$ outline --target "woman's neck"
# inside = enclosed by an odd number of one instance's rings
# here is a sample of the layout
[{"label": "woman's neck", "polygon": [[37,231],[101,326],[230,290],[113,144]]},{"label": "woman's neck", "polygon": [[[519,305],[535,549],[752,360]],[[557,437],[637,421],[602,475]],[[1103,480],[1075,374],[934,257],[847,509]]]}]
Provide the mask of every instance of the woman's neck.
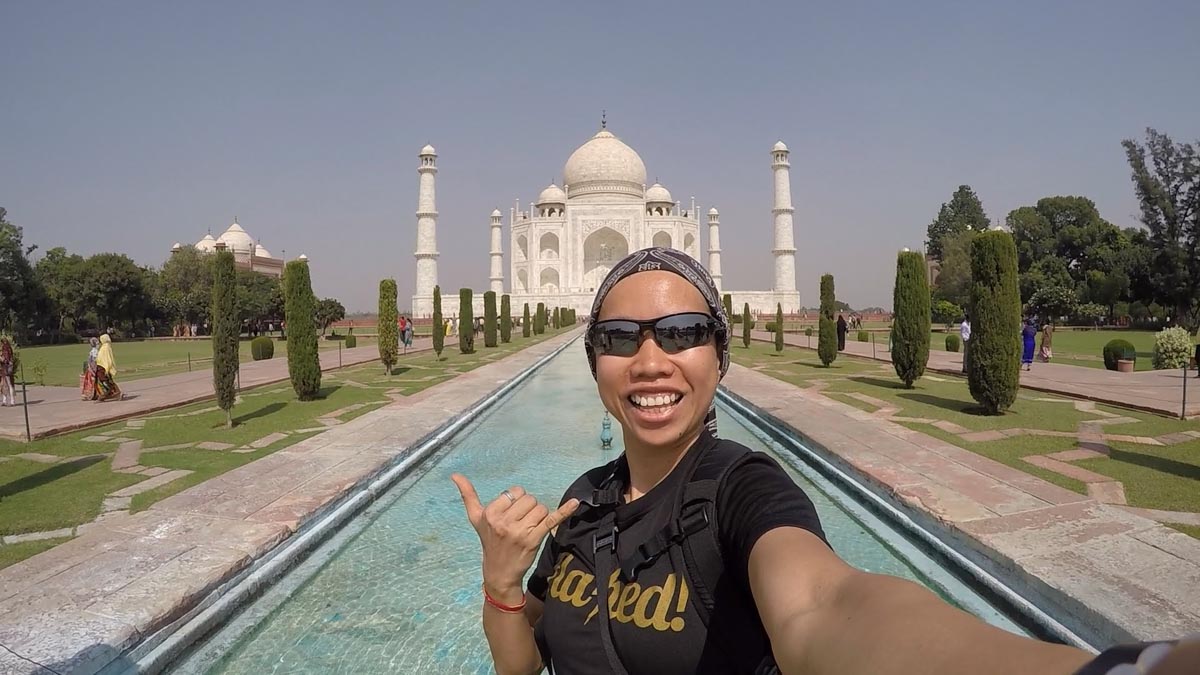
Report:
[{"label": "woman's neck", "polygon": [[639,445],[635,439],[625,438],[626,451],[625,455],[629,470],[629,481],[626,497],[627,501],[632,501],[643,496],[665,479],[678,464],[699,437],[700,429],[682,438],[681,442],[670,447],[648,447]]}]

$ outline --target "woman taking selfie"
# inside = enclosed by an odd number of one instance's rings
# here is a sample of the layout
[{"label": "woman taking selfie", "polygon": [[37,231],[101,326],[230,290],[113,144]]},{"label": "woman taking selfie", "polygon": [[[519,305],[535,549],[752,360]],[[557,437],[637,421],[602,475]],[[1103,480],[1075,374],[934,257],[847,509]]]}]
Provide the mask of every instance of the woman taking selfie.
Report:
[{"label": "woman taking selfie", "polygon": [[[1013,635],[951,606],[921,586],[899,578],[862,572],[845,564],[827,544],[811,501],[772,458],[716,436],[714,400],[717,385],[729,366],[729,326],[717,291],[707,271],[695,260],[670,248],[637,251],[615,265],[595,295],[585,348],[604,408],[622,425],[626,451],[619,459],[582,475],[553,510],[517,485],[483,504],[466,476],[452,476],[482,545],[483,626],[498,674],[561,673],[825,673],[1072,674],[1091,660],[1084,651]],[[521,579],[538,560],[526,590]]]}]

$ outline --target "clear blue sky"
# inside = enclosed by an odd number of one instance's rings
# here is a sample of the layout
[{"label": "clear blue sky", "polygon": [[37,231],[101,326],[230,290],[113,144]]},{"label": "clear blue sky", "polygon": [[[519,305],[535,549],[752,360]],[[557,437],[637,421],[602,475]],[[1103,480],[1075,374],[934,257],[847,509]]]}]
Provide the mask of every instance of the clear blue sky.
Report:
[{"label": "clear blue sky", "polygon": [[594,3],[320,2],[7,2],[0,6],[0,202],[31,243],[88,254],[115,249],[144,264],[161,265],[172,243],[223,231],[234,216],[273,253],[310,256],[317,294],[341,298],[349,309],[374,309],[379,278],[395,276],[403,299],[412,294],[418,149],[428,141],[438,148],[440,283],[486,289],[489,212],[532,199],[598,126],[600,109],[607,109],[610,129],[642,154],[651,180],[658,177],[678,199],[721,209],[726,288],[767,290],[771,282],[770,145],[781,138],[791,147],[798,278],[803,303],[815,304],[820,273],[835,273],[839,297],[855,306],[890,305],[896,249],[921,246],[926,226],[960,183],[973,185],[992,219],[1049,194],[1083,194],[1095,200],[1104,217],[1122,226],[1135,225],[1137,208],[1120,142],[1152,126],[1183,142],[1200,138],[1200,2],[1156,2],[858,3]]}]

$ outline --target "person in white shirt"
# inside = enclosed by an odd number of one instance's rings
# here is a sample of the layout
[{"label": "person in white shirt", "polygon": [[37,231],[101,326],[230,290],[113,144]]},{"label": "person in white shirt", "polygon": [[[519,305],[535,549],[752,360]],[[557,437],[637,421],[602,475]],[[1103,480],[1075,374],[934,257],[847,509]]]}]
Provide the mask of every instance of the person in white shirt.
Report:
[{"label": "person in white shirt", "polygon": [[963,353],[962,372],[966,374],[967,362],[967,354],[968,346],[971,336],[971,326],[968,315],[964,312],[964,317],[960,325],[960,335],[962,343]]}]

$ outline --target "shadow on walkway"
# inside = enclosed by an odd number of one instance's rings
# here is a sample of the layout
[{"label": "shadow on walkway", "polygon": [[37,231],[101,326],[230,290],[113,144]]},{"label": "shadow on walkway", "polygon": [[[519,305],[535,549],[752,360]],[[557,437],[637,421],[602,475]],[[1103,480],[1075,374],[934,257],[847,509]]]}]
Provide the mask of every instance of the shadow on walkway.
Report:
[{"label": "shadow on walkway", "polygon": [[37,488],[87,468],[106,459],[106,455],[93,455],[75,459],[71,461],[57,464],[46,469],[0,486],[0,499],[12,496],[21,492]]}]

